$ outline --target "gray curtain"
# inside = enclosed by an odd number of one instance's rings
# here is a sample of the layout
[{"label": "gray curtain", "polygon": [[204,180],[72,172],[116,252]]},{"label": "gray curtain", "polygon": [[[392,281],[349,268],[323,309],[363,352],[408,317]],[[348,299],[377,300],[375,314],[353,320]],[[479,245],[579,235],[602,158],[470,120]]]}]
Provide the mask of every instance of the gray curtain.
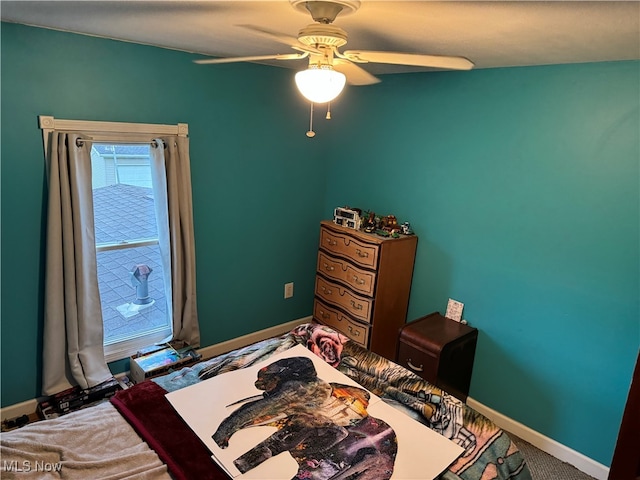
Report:
[{"label": "gray curtain", "polygon": [[[163,270],[171,273],[170,282],[165,281],[165,285],[171,285],[171,294],[167,295],[173,320],[173,339],[184,341],[194,347],[200,346],[200,334],[197,314],[196,293],[195,248],[189,149],[189,142],[187,137],[172,136],[156,139],[156,147],[151,148],[152,166],[152,179],[154,186],[154,195],[166,195],[167,211],[156,211]],[[162,201],[157,201],[155,205],[163,205]]]},{"label": "gray curtain", "polygon": [[76,133],[52,132],[49,146],[49,190],[46,259],[43,364],[43,395],[50,395],[64,390],[76,384],[85,389],[106,381],[112,377],[105,360],[103,345],[103,325],[97,275],[90,153],[91,143]]}]

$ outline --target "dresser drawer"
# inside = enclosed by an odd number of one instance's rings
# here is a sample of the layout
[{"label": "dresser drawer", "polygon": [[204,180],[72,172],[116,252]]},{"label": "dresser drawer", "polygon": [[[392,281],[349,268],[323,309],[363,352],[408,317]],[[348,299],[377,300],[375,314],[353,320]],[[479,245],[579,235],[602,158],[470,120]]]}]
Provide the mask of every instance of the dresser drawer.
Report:
[{"label": "dresser drawer", "polygon": [[325,279],[319,275],[316,276],[315,294],[326,303],[339,307],[346,311],[349,315],[358,320],[370,323],[371,319],[372,305],[372,299],[355,294],[348,289]]},{"label": "dresser drawer", "polygon": [[375,272],[370,272],[357,268],[347,261],[340,259],[331,257],[319,250],[317,267],[317,271],[323,274],[333,280],[341,281],[357,292],[369,296],[373,296],[376,276]]},{"label": "dresser drawer", "polygon": [[435,385],[438,377],[438,358],[414,347],[406,344],[400,341],[398,350],[397,363],[411,371],[431,383]]},{"label": "dresser drawer", "polygon": [[360,266],[373,269],[377,268],[379,249],[379,245],[362,242],[347,234],[334,232],[323,226],[321,229],[320,246],[330,253],[347,257]]},{"label": "dresser drawer", "polygon": [[353,321],[342,312],[326,305],[316,298],[314,301],[314,318],[318,321],[337,330],[346,335],[354,341],[366,348],[368,346],[369,332],[369,327]]}]

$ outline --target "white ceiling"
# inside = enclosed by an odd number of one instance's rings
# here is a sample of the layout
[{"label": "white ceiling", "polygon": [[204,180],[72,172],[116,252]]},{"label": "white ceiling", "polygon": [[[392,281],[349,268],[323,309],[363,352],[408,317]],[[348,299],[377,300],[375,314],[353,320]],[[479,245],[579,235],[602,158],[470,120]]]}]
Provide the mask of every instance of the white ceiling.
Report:
[{"label": "white ceiling", "polygon": [[[552,1],[548,2],[532,1],[447,1],[385,1],[363,0],[357,12],[338,17],[333,24],[346,30],[349,36],[348,44],[340,50],[380,50],[467,57],[475,63],[475,68],[488,68],[640,59],[640,2],[636,1]],[[270,1],[183,1],[5,1],[0,1],[0,15],[3,21],[27,24],[222,57],[290,53],[295,52],[287,46],[238,26],[250,24],[295,37],[301,28],[312,22],[311,16],[294,8],[288,0]],[[408,67],[368,64],[363,67],[374,74],[410,71]],[[305,68],[305,60],[270,63],[298,69]],[[201,68],[220,68],[204,64]]]}]

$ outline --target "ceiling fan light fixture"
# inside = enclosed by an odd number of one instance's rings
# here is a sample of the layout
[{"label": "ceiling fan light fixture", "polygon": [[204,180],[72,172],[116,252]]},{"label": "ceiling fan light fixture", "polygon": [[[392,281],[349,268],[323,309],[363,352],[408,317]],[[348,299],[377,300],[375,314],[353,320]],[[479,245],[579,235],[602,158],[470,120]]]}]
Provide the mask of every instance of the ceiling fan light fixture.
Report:
[{"label": "ceiling fan light fixture", "polygon": [[335,71],[330,65],[310,65],[308,69],[298,72],[295,76],[296,85],[301,94],[311,102],[320,104],[331,101],[337,97],[342,91],[346,82],[346,76],[340,72]]}]

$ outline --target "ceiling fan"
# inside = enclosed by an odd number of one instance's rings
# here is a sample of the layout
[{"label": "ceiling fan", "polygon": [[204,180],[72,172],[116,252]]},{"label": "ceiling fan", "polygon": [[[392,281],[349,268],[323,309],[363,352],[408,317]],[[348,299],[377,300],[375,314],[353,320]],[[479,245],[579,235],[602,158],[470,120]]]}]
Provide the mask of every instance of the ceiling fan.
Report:
[{"label": "ceiling fan", "polygon": [[[271,60],[299,60],[308,58],[309,64],[308,69],[296,73],[296,84],[301,93],[313,103],[326,103],[336,98],[342,91],[346,82],[352,85],[368,85],[378,83],[379,79],[362,68],[359,64],[380,63],[455,70],[471,70],[475,64],[463,57],[380,51],[354,50],[339,51],[347,42],[347,32],[332,24],[339,13],[345,15],[356,11],[360,6],[360,0],[290,0],[291,5],[298,10],[310,13],[315,23],[310,24],[300,30],[297,38],[254,25],[239,25],[253,32],[289,46],[298,53],[220,58],[200,59],[193,62],[200,64],[219,64],[237,62],[253,62]],[[314,136],[311,128],[307,135]]]}]

